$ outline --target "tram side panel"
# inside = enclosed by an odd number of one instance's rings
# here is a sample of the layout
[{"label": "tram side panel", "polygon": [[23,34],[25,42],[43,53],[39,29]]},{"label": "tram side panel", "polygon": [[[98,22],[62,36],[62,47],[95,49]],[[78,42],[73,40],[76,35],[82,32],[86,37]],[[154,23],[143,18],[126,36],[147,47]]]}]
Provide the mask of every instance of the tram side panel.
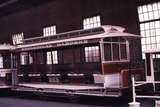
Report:
[{"label": "tram side panel", "polygon": [[10,52],[8,51],[3,51],[5,52],[1,52],[1,56],[0,59],[1,63],[0,68],[0,84],[3,85],[11,85],[11,70],[12,72],[11,67],[11,59]]},{"label": "tram side panel", "polygon": [[[21,62],[21,59],[19,62],[19,70],[18,75],[19,73],[18,79],[19,77],[19,82],[39,82],[58,83],[94,83],[93,76],[93,74],[97,73],[101,73],[101,69],[100,56],[98,56],[99,60],[94,61],[92,58],[90,62],[89,60],[88,63],[85,58],[85,47],[89,47],[89,46],[93,47],[96,46],[100,46],[96,44],[89,44],[91,45],[74,46],[58,48],[54,49],[42,50],[37,50],[36,52],[32,52],[33,56],[33,58],[32,56],[33,61],[31,64],[29,60],[30,58],[28,57],[31,52],[27,52],[26,57],[26,62]],[[49,52],[54,52],[52,51],[57,51],[57,55],[58,59],[57,63],[53,63],[53,62],[48,64],[46,60],[46,53]],[[19,59],[21,56],[21,54],[24,54],[24,52],[21,52]],[[45,55],[40,55],[40,53],[44,54]]]}]

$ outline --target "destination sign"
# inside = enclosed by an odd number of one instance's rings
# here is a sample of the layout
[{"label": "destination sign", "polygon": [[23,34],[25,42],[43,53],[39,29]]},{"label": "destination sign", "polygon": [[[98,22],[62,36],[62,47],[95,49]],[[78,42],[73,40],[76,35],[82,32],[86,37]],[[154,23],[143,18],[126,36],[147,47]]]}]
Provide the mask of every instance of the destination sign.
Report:
[{"label": "destination sign", "polygon": [[62,46],[77,45],[80,44],[85,44],[89,42],[86,40],[78,40],[80,41],[76,41],[66,42],[59,43],[58,42],[57,47]]}]

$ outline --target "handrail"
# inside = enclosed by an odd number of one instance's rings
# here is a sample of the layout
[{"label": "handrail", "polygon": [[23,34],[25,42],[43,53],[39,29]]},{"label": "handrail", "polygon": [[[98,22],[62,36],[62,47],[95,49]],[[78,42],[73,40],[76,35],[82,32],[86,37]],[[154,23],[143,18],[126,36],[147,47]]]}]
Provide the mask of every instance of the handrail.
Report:
[{"label": "handrail", "polygon": [[[157,83],[158,83],[159,85],[160,81],[146,82],[148,81],[135,81],[135,79],[136,78],[132,77],[132,91],[133,97],[133,101],[136,101],[136,98],[147,98],[160,99],[160,96],[154,95],[137,95],[136,92],[135,88],[138,86],[140,86],[150,83],[154,84]],[[154,88],[154,87],[153,86],[153,88]]]}]

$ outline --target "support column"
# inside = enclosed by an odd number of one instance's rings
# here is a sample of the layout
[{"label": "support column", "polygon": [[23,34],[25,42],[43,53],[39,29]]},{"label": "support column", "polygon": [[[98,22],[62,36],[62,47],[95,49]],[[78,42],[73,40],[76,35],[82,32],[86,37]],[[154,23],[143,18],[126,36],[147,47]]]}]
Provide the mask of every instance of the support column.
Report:
[{"label": "support column", "polygon": [[100,70],[102,70],[102,74],[104,74],[104,69],[103,65],[104,57],[104,46],[103,39],[101,39],[100,44],[100,56],[102,69]]},{"label": "support column", "polygon": [[12,80],[12,85],[13,87],[17,85],[18,83],[17,72],[18,71],[14,69],[14,63],[13,59],[14,61],[13,54],[12,52],[10,58],[11,56],[11,66]]}]

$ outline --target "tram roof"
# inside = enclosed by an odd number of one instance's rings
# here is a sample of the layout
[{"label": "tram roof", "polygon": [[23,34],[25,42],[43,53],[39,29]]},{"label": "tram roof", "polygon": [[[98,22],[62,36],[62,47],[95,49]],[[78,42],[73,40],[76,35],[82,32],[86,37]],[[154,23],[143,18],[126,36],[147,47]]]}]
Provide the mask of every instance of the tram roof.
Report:
[{"label": "tram roof", "polygon": [[0,44],[0,51],[7,50],[11,50],[15,49],[15,46],[13,46],[9,44]]},{"label": "tram roof", "polygon": [[[83,41],[84,40],[99,39],[107,38],[112,37],[116,37],[131,38],[140,38],[140,36],[138,35],[133,34],[125,32],[124,33],[125,29],[125,28],[117,26],[107,25],[105,25],[98,28],[102,28],[100,29],[103,30],[103,33],[101,30],[101,33],[97,33],[95,32],[94,34],[90,35],[81,36],[69,38],[64,39],[60,39],[51,41],[47,41],[35,43],[34,42],[29,44],[22,43],[24,44],[18,45],[17,49],[18,48],[24,48],[28,47],[41,46],[50,44],[54,44],[66,42],[79,41],[79,40]],[[80,32],[85,30],[75,30],[77,31],[65,32],[67,33],[56,34],[59,35],[66,34],[76,32]],[[46,37],[38,37],[34,38],[24,39],[24,41],[27,40],[32,40],[37,39],[44,38]],[[87,30],[91,30],[93,29],[89,29]]]}]

